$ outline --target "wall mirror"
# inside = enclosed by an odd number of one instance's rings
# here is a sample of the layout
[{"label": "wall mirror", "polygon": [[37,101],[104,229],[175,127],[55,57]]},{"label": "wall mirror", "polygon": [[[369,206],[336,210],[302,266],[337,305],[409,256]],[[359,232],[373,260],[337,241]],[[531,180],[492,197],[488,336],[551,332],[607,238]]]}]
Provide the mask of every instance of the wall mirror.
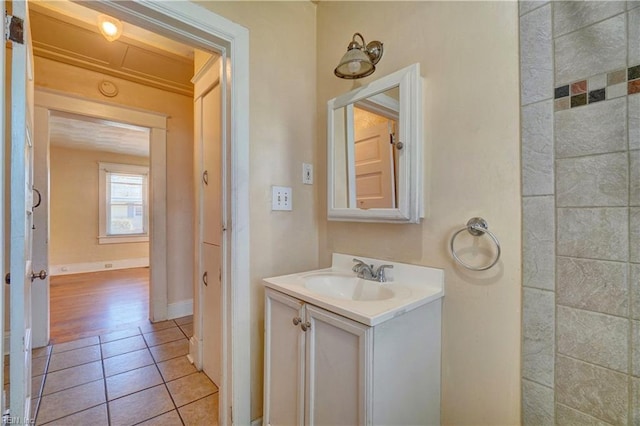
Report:
[{"label": "wall mirror", "polygon": [[414,64],[328,101],[328,219],[343,221],[409,223],[418,223],[423,216],[422,137],[422,83],[418,64]]}]

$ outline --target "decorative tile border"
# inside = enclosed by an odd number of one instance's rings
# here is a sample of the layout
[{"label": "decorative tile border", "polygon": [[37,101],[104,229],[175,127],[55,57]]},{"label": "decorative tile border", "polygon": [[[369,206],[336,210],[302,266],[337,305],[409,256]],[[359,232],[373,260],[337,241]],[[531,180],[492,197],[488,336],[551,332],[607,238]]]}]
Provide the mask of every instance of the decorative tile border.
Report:
[{"label": "decorative tile border", "polygon": [[576,81],[562,86],[556,87],[554,91],[555,107],[555,111],[559,111],[577,107],[602,101],[608,99],[612,99],[630,94],[640,93],[640,64],[626,69],[621,69],[606,73],[597,75],[584,80]]}]

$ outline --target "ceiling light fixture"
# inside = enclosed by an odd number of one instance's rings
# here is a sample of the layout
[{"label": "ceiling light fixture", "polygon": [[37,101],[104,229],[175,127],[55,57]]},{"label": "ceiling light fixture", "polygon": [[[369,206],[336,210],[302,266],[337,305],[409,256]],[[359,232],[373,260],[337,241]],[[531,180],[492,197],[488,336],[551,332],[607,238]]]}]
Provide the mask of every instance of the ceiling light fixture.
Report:
[{"label": "ceiling light fixture", "polygon": [[98,26],[101,33],[108,41],[114,41],[118,39],[122,34],[123,27],[122,22],[117,19],[111,17],[106,15],[100,15],[98,18]]},{"label": "ceiling light fixture", "polygon": [[[375,70],[375,66],[379,61],[383,53],[383,43],[377,41],[373,41],[367,44],[360,33],[354,33],[352,40],[349,44],[346,52],[335,69],[334,74],[338,77],[346,79],[356,79],[365,77],[371,75]],[[356,41],[356,37],[359,37],[363,44],[360,44]]]}]

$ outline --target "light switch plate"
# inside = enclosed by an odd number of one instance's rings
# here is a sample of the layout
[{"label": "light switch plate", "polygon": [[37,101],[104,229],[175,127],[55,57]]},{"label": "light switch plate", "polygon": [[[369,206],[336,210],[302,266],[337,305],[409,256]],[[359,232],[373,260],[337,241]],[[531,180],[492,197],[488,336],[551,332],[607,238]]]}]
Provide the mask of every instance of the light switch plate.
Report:
[{"label": "light switch plate", "polygon": [[313,165],[309,163],[303,163],[302,167],[303,173],[303,180],[302,178],[303,184],[313,185]]},{"label": "light switch plate", "polygon": [[272,210],[277,211],[275,210],[292,211],[292,187],[272,186]]}]

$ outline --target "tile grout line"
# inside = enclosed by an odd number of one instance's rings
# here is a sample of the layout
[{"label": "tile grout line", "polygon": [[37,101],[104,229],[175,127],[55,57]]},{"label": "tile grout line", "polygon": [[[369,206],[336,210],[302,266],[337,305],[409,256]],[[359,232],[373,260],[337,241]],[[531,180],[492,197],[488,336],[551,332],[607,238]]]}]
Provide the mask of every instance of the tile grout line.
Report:
[{"label": "tile grout line", "polygon": [[111,426],[111,417],[109,400],[108,396],[107,381],[106,372],[104,364],[104,360],[101,339],[98,335],[98,339],[100,343],[100,351],[101,363],[103,379],[104,391],[105,399],[105,403],[107,415],[107,424]]},{"label": "tile grout line", "polygon": [[[175,410],[182,424],[182,425],[186,425],[181,415],[177,405],[174,398],[169,389],[167,383],[158,366],[158,362],[152,354],[152,358],[155,366],[159,373],[166,391],[167,391]],[[150,352],[151,352],[151,347],[149,347],[145,338],[145,343],[146,343]],[[182,331],[178,325],[172,320],[175,325]],[[163,362],[168,360],[164,360]]]}]

